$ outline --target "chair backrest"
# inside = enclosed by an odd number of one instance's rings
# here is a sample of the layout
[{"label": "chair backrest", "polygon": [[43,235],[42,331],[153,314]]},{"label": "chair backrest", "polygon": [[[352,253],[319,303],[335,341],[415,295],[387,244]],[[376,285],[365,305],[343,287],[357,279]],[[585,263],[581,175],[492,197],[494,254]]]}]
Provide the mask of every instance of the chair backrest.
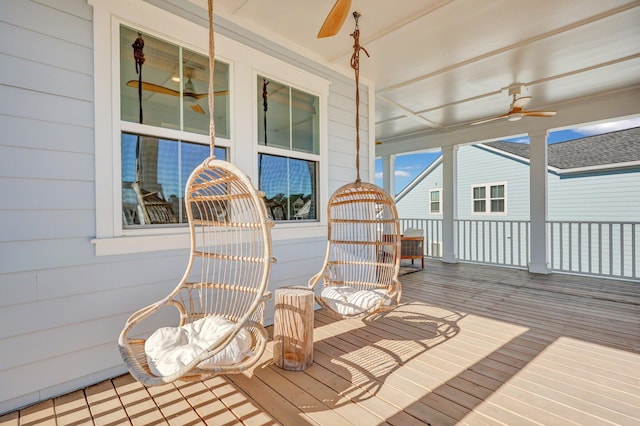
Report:
[{"label": "chair backrest", "polygon": [[269,219],[264,201],[264,194],[256,190],[246,176],[232,164],[222,160],[208,159],[193,171],[186,186],[185,202],[191,236],[191,254],[188,267],[183,280],[183,296],[189,298],[185,322],[190,322],[208,315],[220,315],[235,321],[241,321],[250,316],[261,321],[263,312],[255,312],[256,308],[263,309],[264,303],[260,303],[267,291],[271,263],[276,260],[272,257],[271,232],[273,221]]},{"label": "chair backrest", "polygon": [[348,286],[358,290],[388,289],[392,294],[399,285],[397,280],[400,258],[400,235],[398,215],[393,199],[378,186],[363,182],[344,185],[333,194],[328,204],[328,244],[325,262],[321,273],[325,286]]},{"label": "chair backrest", "polygon": [[177,218],[173,211],[172,204],[161,197],[158,192],[153,192],[143,189],[138,182],[131,183],[131,187],[135,192],[141,214],[139,214],[140,224],[158,224],[177,223]]}]

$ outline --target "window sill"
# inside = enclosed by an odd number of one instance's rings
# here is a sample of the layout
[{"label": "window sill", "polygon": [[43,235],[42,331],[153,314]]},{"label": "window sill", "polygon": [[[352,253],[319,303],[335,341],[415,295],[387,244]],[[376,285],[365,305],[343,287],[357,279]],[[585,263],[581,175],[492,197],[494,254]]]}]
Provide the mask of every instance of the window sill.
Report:
[{"label": "window sill", "polygon": [[[95,245],[96,256],[103,256],[173,250],[186,249],[190,249],[190,237],[186,228],[184,232],[174,233],[139,235],[129,235],[116,237],[96,238],[92,239],[91,243]],[[276,223],[272,233],[272,242],[304,238],[313,238],[326,237],[327,233],[326,225],[320,223],[315,222],[311,223]]]}]

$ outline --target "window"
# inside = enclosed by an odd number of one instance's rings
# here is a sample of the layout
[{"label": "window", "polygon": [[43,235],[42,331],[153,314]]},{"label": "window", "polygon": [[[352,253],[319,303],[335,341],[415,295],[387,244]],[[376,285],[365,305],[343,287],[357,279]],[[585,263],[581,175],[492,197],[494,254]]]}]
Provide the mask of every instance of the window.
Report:
[{"label": "window", "polygon": [[[191,171],[210,155],[209,138],[201,136],[209,134],[208,88],[209,70],[208,57],[128,27],[120,25],[120,94],[121,130],[121,184],[122,224],[124,229],[134,229],[143,226],[174,225],[188,222],[183,206],[185,184]],[[217,137],[229,139],[229,65],[216,60],[215,73],[215,120]],[[142,66],[137,65],[134,58],[132,45],[140,36],[145,45],[143,51],[145,60]],[[225,148],[216,147],[216,158],[227,159]],[[180,138],[167,137],[167,130],[177,131]]]},{"label": "window", "polygon": [[434,189],[429,191],[429,197],[430,201],[429,208],[430,213],[439,214],[441,213],[441,189]]},{"label": "window", "polygon": [[318,220],[317,211],[318,199],[317,180],[320,154],[319,133],[319,97],[263,76],[257,75],[258,97],[257,121],[258,143],[258,169],[260,189],[265,192],[267,205],[273,219],[279,221]]},{"label": "window", "polygon": [[[93,68],[96,237],[92,241],[97,256],[189,248],[190,240],[181,210],[180,189],[192,168],[209,153],[208,117],[208,28],[144,1],[87,0],[93,11]],[[299,227],[305,227],[305,237],[326,236],[325,219],[303,220],[306,210],[317,217],[316,208],[327,203],[328,172],[327,155],[329,81],[221,34],[216,34],[215,112],[217,157],[231,161],[259,187],[259,154],[313,162],[316,167],[316,174],[308,173],[314,184],[314,206],[305,207],[291,197],[291,207],[287,212],[283,206],[280,216],[293,215],[296,226],[279,227],[273,234],[274,240],[300,238]],[[257,105],[254,99],[262,99],[255,83],[257,74],[283,77],[279,80],[292,89],[291,97],[295,105],[298,90],[319,100],[317,117],[323,117],[315,129],[320,136],[312,140],[299,137],[306,125],[294,126],[294,142],[289,148],[258,144]],[[139,33],[143,33],[145,60],[140,77],[136,72],[132,46]],[[145,212],[141,209],[136,188],[151,207]],[[142,121],[140,117],[139,86],[142,90]],[[291,122],[301,120],[294,107]],[[294,193],[300,185],[291,185],[289,192]],[[294,163],[288,170],[300,170]],[[141,183],[135,186],[137,172]]]},{"label": "window", "polygon": [[506,184],[502,183],[497,184],[490,184],[475,186],[472,187],[473,206],[473,213],[498,213],[502,214],[506,213]]}]

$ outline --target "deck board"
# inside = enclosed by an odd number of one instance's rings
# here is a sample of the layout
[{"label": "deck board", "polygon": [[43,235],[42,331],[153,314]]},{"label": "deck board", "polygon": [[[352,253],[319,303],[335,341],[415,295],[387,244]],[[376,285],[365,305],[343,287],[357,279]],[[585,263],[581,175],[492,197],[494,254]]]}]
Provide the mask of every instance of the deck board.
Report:
[{"label": "deck board", "polygon": [[425,269],[402,276],[403,304],[388,314],[366,320],[337,320],[321,310],[315,313],[314,364],[303,372],[286,371],[273,366],[271,342],[259,362],[246,373],[212,378],[199,382],[180,382],[147,389],[127,374],[0,416],[0,426],[55,424],[210,425],[273,425],[277,424],[358,425],[528,425],[551,424],[574,425],[640,425],[640,283],[554,274],[538,275],[519,270],[467,264],[450,265],[428,260]]}]

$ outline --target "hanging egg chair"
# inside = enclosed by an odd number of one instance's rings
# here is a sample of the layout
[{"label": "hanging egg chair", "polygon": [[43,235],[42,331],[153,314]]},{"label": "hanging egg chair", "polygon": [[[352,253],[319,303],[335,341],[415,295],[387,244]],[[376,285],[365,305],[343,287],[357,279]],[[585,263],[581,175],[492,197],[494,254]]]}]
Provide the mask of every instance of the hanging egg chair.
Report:
[{"label": "hanging egg chair", "polygon": [[308,286],[315,291],[317,302],[338,318],[351,318],[365,316],[392,309],[399,304],[402,290],[398,278],[400,258],[400,228],[397,210],[393,198],[381,188],[369,183],[361,182],[359,168],[359,51],[363,50],[368,54],[359,44],[358,12],[353,13],[356,22],[354,34],[354,51],[351,61],[351,65],[355,72],[356,94],[356,180],[339,188],[330,198],[327,211],[328,219],[328,241],[326,255],[322,268],[309,282]]},{"label": "hanging egg chair", "polygon": [[[186,185],[185,204],[189,227],[191,246],[187,268],[177,287],[165,298],[132,314],[126,323],[118,339],[119,348],[125,364],[133,377],[146,386],[160,385],[178,380],[198,380],[220,374],[238,373],[252,366],[263,354],[268,337],[263,324],[265,303],[270,297],[268,286],[272,262],[271,229],[274,223],[268,216],[264,200],[264,194],[256,190],[246,175],[231,163],[216,159],[214,155],[215,129],[213,106],[214,89],[213,6],[209,0],[209,51],[210,69],[209,92],[211,155],[193,171]],[[153,316],[166,309],[176,309],[178,314],[174,324],[144,333]]]}]

